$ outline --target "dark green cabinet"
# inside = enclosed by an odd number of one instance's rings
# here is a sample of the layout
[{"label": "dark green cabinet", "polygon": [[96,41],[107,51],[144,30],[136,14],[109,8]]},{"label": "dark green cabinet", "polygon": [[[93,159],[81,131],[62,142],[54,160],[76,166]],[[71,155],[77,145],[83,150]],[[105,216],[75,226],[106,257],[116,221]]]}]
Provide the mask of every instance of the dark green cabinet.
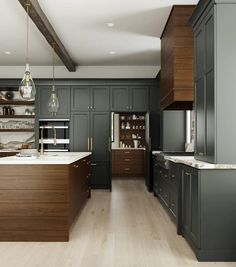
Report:
[{"label": "dark green cabinet", "polygon": [[157,158],[153,155],[153,181],[154,183],[153,187],[154,195],[158,197],[161,203],[167,211],[173,220],[176,224],[177,228],[177,233],[180,234],[181,232],[181,217],[178,212],[182,209],[178,207],[181,200],[179,196],[180,179],[180,171],[179,164],[174,164],[176,163],[169,162],[167,168],[165,168],[159,164]]},{"label": "dark green cabinet", "polygon": [[236,77],[235,73],[236,65],[235,42],[236,42],[235,27],[236,19],[235,15],[236,11],[236,0],[227,1],[219,0],[200,0],[189,21],[193,28],[194,33],[195,67],[195,109],[196,119],[195,158],[200,160],[218,164],[235,164],[235,155],[236,143],[231,141],[235,139],[236,126],[228,118],[236,113],[234,84],[236,83]]},{"label": "dark green cabinet", "polygon": [[71,105],[72,111],[89,111],[91,107],[90,86],[76,86],[71,88]]},{"label": "dark green cabinet", "polygon": [[111,109],[114,111],[148,111],[149,107],[149,87],[147,86],[112,86],[111,89]]},{"label": "dark green cabinet", "polygon": [[95,162],[91,164],[91,176],[92,174],[91,181],[91,187],[95,189],[111,189],[111,183],[110,170],[110,166],[109,162]]},{"label": "dark green cabinet", "polygon": [[69,150],[76,152],[81,152],[90,151],[90,113],[88,112],[81,112],[79,113],[73,113],[71,117],[71,134],[70,138],[71,142],[71,149]]},{"label": "dark green cabinet", "polygon": [[127,86],[112,86],[111,89],[111,109],[115,111],[128,111],[130,108],[130,98],[129,87]]},{"label": "dark green cabinet", "polygon": [[147,111],[149,108],[149,96],[148,87],[144,86],[131,86],[130,89],[130,95],[131,93],[130,100],[130,105],[132,110],[137,111]]},{"label": "dark green cabinet", "polygon": [[200,212],[199,193],[199,189],[200,185],[198,175],[198,171],[190,167],[184,166],[182,172],[182,180],[183,178],[182,184],[183,188],[182,193],[182,201],[183,205],[182,212],[182,219],[183,235],[190,239],[199,249],[200,245]]},{"label": "dark green cabinet", "polygon": [[92,171],[91,184],[92,188],[111,188],[110,169],[109,165],[110,155],[110,116],[109,112],[76,112],[72,114],[72,124],[71,143],[72,151],[76,152],[77,151],[81,152],[84,151],[92,151]]},{"label": "dark green cabinet", "polygon": [[214,155],[215,155],[214,147],[215,127],[215,117],[214,105],[215,101],[214,94],[214,22],[213,9],[204,19],[201,24],[195,32],[195,45],[196,49],[195,54],[195,91],[196,113],[196,159],[203,160],[211,162],[215,161]]},{"label": "dark green cabinet", "polygon": [[89,86],[85,85],[87,86],[73,86],[71,90],[71,96],[72,110],[75,111],[109,111],[109,87],[107,86]]},{"label": "dark green cabinet", "polygon": [[70,116],[70,87],[68,86],[56,86],[56,89],[60,106],[58,112],[55,117],[51,115],[48,110],[48,103],[50,98],[51,92],[52,87],[48,85],[49,86],[37,86],[37,97],[38,113],[38,117],[41,118],[50,118],[54,117],[59,118],[69,118]]},{"label": "dark green cabinet", "polygon": [[91,142],[91,146],[90,148],[93,153],[92,156],[92,161],[100,161],[104,162],[109,161],[110,155],[110,114],[107,112],[91,112],[91,117],[90,128],[91,132],[90,134],[92,139]]}]

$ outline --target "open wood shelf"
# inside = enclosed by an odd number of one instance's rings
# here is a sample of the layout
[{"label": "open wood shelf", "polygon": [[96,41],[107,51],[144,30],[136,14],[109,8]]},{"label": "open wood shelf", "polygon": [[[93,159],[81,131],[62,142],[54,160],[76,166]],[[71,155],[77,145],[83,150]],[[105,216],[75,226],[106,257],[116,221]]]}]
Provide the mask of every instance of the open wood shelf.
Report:
[{"label": "open wood shelf", "polygon": [[17,100],[0,100],[0,105],[24,105],[22,106],[27,105],[34,105],[35,103],[35,101],[31,101]]},{"label": "open wood shelf", "polygon": [[30,118],[28,119],[33,118],[31,119],[35,118],[35,115],[0,115],[0,118],[8,119],[9,118],[15,118],[17,119]]},{"label": "open wood shelf", "polygon": [[120,131],[145,131],[145,129],[120,129]]},{"label": "open wood shelf", "polygon": [[0,129],[0,132],[33,132],[36,130],[33,128],[31,129]]}]

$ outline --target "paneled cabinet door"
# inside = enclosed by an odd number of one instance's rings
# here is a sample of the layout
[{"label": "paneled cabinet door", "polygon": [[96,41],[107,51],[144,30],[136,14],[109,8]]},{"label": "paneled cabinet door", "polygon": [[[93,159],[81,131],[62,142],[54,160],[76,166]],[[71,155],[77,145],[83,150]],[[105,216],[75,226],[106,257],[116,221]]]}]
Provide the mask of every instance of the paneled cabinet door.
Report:
[{"label": "paneled cabinet door", "polygon": [[91,123],[90,121],[91,127],[90,126],[91,132],[91,143],[92,159],[93,163],[95,161],[109,161],[110,157],[110,138],[109,140],[110,132],[110,117],[109,112],[91,112]]},{"label": "paneled cabinet door", "polygon": [[60,106],[58,112],[55,117],[51,115],[48,110],[48,103],[50,98],[52,87],[50,86],[39,86],[38,89],[39,90],[38,97],[38,103],[37,103],[39,111],[39,118],[49,118],[53,117],[64,118],[69,118],[70,116],[70,87],[66,86],[56,86],[56,89]]},{"label": "paneled cabinet door", "polygon": [[130,89],[130,95],[131,93],[130,101],[131,99],[130,109],[136,111],[147,111],[149,108],[149,91],[147,86],[131,86]]},{"label": "paneled cabinet door", "polygon": [[90,87],[88,86],[73,86],[71,89],[71,105],[72,111],[87,111],[91,110],[92,106],[91,99]]},{"label": "paneled cabinet door", "polygon": [[214,163],[215,161],[215,96],[214,89],[215,91],[214,78],[214,22],[213,9],[203,21],[199,27],[195,34],[195,92],[196,126],[196,157],[197,159]]},{"label": "paneled cabinet door", "polygon": [[92,87],[91,91],[91,95],[92,111],[109,111],[110,106],[109,97],[109,87],[107,86],[95,86],[97,87]]},{"label": "paneled cabinet door", "polygon": [[198,172],[197,170],[191,171],[191,169],[189,168],[184,168],[183,171],[183,186],[182,207],[183,207],[182,211],[182,215],[183,233],[187,235],[194,242],[196,246],[200,247],[200,218],[199,213],[200,215],[199,209],[200,211],[199,202],[199,181]]},{"label": "paneled cabinet door", "polygon": [[91,180],[91,186],[92,188],[111,189],[111,184],[110,171],[110,167],[109,162],[93,162],[91,165],[91,175],[92,173]]},{"label": "paneled cabinet door", "polygon": [[204,30],[203,28],[199,28],[198,32],[195,37],[195,45],[196,49],[195,56],[195,65],[196,63],[195,70],[195,97],[196,125],[196,157],[203,160],[206,154],[206,137],[205,130],[206,132],[205,110],[206,106],[205,105],[205,93],[206,95],[205,88],[204,65],[205,60],[204,59]]},{"label": "paneled cabinet door", "polygon": [[129,87],[127,86],[112,86],[111,89],[111,109],[114,111],[125,111],[130,110],[130,96]]},{"label": "paneled cabinet door", "polygon": [[79,112],[81,113],[76,113],[72,114],[71,121],[72,119],[71,130],[71,150],[75,152],[82,152],[89,151],[90,141],[89,136],[90,138],[90,116],[89,112]]}]

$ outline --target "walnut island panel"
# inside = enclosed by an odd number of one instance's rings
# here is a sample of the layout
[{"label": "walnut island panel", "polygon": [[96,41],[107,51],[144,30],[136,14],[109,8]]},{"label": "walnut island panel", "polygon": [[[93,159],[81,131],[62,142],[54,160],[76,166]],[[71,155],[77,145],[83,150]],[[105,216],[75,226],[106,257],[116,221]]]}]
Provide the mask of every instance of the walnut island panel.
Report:
[{"label": "walnut island panel", "polygon": [[15,156],[2,158],[0,160],[0,241],[69,241],[69,235],[70,229],[77,216],[90,196],[89,180],[91,175],[90,171],[91,157],[91,153],[87,152],[68,152],[66,153],[47,153],[37,159],[19,159]]}]

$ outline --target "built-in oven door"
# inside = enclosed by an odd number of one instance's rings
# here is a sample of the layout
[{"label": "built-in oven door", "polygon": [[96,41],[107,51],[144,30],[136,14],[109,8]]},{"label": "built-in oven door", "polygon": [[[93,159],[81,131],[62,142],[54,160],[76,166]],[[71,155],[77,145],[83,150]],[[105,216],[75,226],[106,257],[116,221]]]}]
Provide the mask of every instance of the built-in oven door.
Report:
[{"label": "built-in oven door", "polygon": [[[69,152],[70,143],[69,120],[62,120],[56,119],[54,120],[40,120],[39,123],[39,142],[40,146],[43,142],[44,150],[44,151],[49,152]],[[43,136],[43,141],[42,139]]]}]

